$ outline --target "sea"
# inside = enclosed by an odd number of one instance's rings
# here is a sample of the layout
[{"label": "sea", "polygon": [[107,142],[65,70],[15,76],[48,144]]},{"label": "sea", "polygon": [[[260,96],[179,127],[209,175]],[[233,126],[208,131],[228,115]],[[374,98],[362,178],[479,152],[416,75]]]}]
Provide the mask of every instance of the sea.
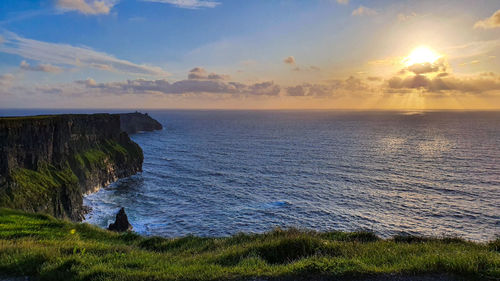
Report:
[{"label": "sea", "polygon": [[[121,180],[85,197],[84,203],[92,209],[84,221],[104,228],[112,222],[119,208],[123,206],[136,233],[153,236],[174,237],[189,235],[210,236],[227,236],[242,232],[261,233],[277,228],[296,228],[320,231],[372,231],[382,237],[408,235],[458,237],[474,241],[489,241],[500,235],[500,111],[276,111],[175,110],[145,110],[163,125],[163,130],[130,135],[144,150],[143,172]],[[66,110],[4,110],[0,115],[22,115],[71,112]],[[103,112],[103,110],[88,110],[71,110],[79,113]]]}]

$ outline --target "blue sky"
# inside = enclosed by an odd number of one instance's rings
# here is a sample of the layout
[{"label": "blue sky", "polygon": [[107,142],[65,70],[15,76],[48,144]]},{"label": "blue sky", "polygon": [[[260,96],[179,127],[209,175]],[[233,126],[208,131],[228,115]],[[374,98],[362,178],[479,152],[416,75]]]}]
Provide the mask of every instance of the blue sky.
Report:
[{"label": "blue sky", "polygon": [[[467,1],[311,0],[219,0],[215,1],[187,0],[2,0],[0,6],[0,107],[66,107],[245,108],[354,108],[365,109],[500,108],[500,68],[500,2],[492,0]],[[401,63],[418,46],[426,46],[443,58],[435,61],[422,61],[434,71],[419,72]]]}]

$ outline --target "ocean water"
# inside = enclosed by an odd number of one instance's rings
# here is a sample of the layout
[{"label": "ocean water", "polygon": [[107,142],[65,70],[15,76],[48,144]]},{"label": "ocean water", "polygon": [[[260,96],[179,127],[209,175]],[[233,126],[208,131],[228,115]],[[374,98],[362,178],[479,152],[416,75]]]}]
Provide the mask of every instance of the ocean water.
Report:
[{"label": "ocean water", "polygon": [[[487,241],[500,234],[500,112],[353,112],[319,111],[149,111],[151,115],[164,125],[164,130],[137,134],[130,136],[143,148],[145,156],[143,173],[121,180],[86,197],[84,203],[92,208],[85,221],[105,228],[112,221],[118,209],[124,206],[135,231],[142,234],[170,237],[191,234],[205,236],[225,236],[241,232],[259,233],[278,227],[295,227],[326,231],[337,230],[370,230],[384,237],[400,234],[455,236],[477,241]],[[55,112],[13,111],[0,111],[4,115],[20,115]]]},{"label": "ocean water", "polygon": [[399,234],[457,236],[476,241],[487,241],[500,234],[500,112],[386,112],[272,111],[155,111],[150,113],[164,125],[164,130],[133,135],[132,139],[141,145],[145,152],[144,173],[122,180],[85,198],[85,203],[93,209],[85,221],[104,227],[112,221],[119,207],[125,207],[135,231],[144,234],[170,237],[191,234],[206,236],[224,236],[242,232],[263,232],[278,227],[295,227],[326,231],[335,230],[371,230],[384,237]]}]

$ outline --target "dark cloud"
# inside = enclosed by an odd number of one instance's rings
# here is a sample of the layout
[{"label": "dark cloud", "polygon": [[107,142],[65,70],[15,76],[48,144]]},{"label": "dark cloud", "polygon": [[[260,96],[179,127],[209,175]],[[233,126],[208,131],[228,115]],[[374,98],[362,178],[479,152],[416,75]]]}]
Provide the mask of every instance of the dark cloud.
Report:
[{"label": "dark cloud", "polygon": [[246,95],[259,95],[274,96],[279,95],[281,88],[273,82],[269,82],[250,84],[246,84],[235,82],[227,82],[219,80],[206,80],[194,79],[182,80],[171,83],[164,79],[158,80],[146,80],[142,79],[132,80],[128,80],[123,82],[101,83],[97,83],[92,79],[80,81],[76,81],[77,84],[83,85],[88,88],[99,89],[103,92],[117,94],[144,94],[149,93],[172,94],[206,93],[221,94]]},{"label": "dark cloud", "polygon": [[400,77],[393,77],[386,82],[389,89],[419,89],[428,92],[443,92],[448,91],[466,93],[482,93],[494,91],[500,91],[500,77],[496,75],[487,77],[479,75],[480,76],[467,77],[463,78],[450,75],[449,73],[445,75],[438,75],[434,77],[428,77],[424,75],[415,75],[402,78]]},{"label": "dark cloud", "polygon": [[419,63],[411,65],[401,70],[400,73],[403,74],[406,72],[411,72],[418,75],[421,74],[440,72],[446,72],[449,67],[448,63],[447,63],[446,59],[442,58],[439,59],[432,63],[427,62],[425,63]]},{"label": "dark cloud", "polygon": [[299,85],[295,86],[286,88],[287,95],[290,96],[306,96],[307,94],[308,89],[308,85]]},{"label": "dark cloud", "polygon": [[308,71],[318,71],[322,70],[320,68],[316,66],[302,67],[297,66],[291,70],[293,71],[300,72],[305,71],[303,72]]},{"label": "dark cloud", "polygon": [[196,67],[189,71],[188,78],[190,80],[226,80],[230,78],[228,75],[224,75],[213,73],[208,73],[204,68],[198,67]]},{"label": "dark cloud", "polygon": [[367,80],[373,82],[380,81],[384,80],[380,77],[375,76],[371,76],[366,78]]},{"label": "dark cloud", "polygon": [[386,81],[386,92],[398,92],[405,93],[416,89],[428,92],[438,93],[443,92],[478,93],[500,91],[500,77],[493,73],[490,73],[470,76],[457,76],[453,75],[449,72],[450,68],[448,63],[445,58],[441,58],[432,63],[415,64],[405,68],[400,71],[398,76],[395,76]]},{"label": "dark cloud", "polygon": [[288,96],[304,96],[317,97],[336,96],[345,94],[347,92],[358,93],[363,92],[367,92],[372,91],[368,85],[358,78],[352,76],[344,80],[331,80],[326,83],[322,84],[316,84],[304,83],[304,84],[286,88],[286,92]]}]

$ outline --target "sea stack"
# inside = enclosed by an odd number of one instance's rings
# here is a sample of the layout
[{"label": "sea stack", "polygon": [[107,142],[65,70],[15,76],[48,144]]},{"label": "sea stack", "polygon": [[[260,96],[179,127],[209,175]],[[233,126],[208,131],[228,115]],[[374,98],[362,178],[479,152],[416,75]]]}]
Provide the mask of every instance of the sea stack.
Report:
[{"label": "sea stack", "polygon": [[127,216],[123,207],[119,210],[119,211],[116,216],[115,222],[109,225],[108,230],[119,232],[131,231],[133,227],[132,226],[129,222]]}]

